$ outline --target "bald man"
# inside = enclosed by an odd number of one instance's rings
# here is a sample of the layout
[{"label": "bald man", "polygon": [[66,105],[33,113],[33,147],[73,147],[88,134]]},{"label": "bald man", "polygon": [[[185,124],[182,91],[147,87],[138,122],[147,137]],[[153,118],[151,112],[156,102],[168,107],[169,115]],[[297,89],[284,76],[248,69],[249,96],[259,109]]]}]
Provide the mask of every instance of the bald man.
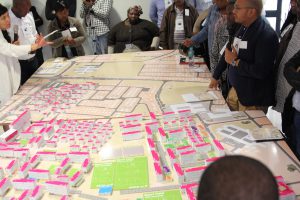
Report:
[{"label": "bald man", "polygon": [[265,165],[258,161],[248,157],[237,155],[233,156],[226,156],[218,160],[210,165],[206,170],[202,176],[200,181],[197,198],[199,200],[269,200],[279,200],[279,196],[277,183],[272,173]]}]

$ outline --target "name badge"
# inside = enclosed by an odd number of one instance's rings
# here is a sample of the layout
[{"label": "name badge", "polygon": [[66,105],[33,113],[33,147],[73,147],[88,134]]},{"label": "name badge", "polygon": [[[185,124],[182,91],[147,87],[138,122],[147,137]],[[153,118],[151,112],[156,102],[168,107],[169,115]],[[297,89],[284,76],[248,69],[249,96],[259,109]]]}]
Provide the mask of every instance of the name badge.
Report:
[{"label": "name badge", "polygon": [[75,27],[71,27],[68,29],[72,32],[77,32],[77,28]]},{"label": "name badge", "polygon": [[240,49],[247,49],[247,41],[240,41],[239,48]]},{"label": "name badge", "polygon": [[175,21],[176,24],[175,29],[177,30],[181,30],[179,31],[184,30],[183,19],[176,19],[176,23]]},{"label": "name badge", "polygon": [[172,3],[172,0],[166,0],[164,1],[165,5],[165,9],[169,7]]},{"label": "name badge", "polygon": [[235,37],[234,40],[233,44],[233,48],[235,48],[236,52],[239,53],[240,44],[241,40],[240,38]]},{"label": "name badge", "polygon": [[185,9],[185,16],[189,16],[189,9]]},{"label": "name badge", "polygon": [[125,44],[126,49],[132,49],[133,45],[131,44]]}]

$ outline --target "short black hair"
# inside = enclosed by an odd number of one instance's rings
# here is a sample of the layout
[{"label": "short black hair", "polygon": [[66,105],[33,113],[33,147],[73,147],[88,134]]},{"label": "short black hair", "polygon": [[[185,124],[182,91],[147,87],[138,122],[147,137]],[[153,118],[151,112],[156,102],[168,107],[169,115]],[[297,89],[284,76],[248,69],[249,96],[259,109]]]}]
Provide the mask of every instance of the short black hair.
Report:
[{"label": "short black hair", "polygon": [[223,199],[230,200],[279,200],[279,195],[277,183],[272,173],[265,165],[258,161],[254,159],[248,157],[236,155],[234,156],[226,156],[218,160],[210,165],[205,171],[200,181],[197,198],[203,200],[221,200]]},{"label": "short black hair", "polygon": [[54,8],[55,12],[57,12],[61,11],[65,9],[69,9],[69,7],[67,3],[63,0],[57,0],[57,1]]},{"label": "short black hair", "polygon": [[6,13],[7,11],[8,13],[8,11],[7,7],[3,6],[4,5],[0,4],[0,16]]}]

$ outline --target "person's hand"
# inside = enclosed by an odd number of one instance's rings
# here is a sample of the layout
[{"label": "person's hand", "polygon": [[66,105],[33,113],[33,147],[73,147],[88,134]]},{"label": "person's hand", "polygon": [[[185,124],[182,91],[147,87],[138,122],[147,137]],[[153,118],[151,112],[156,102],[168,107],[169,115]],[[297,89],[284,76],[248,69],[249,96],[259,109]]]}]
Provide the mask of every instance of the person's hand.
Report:
[{"label": "person's hand", "polygon": [[83,4],[88,7],[92,6],[94,3],[94,1],[92,0],[83,0]]},{"label": "person's hand", "polygon": [[64,44],[67,45],[74,45],[76,43],[74,39],[70,37],[69,37],[65,39]]},{"label": "person's hand", "polygon": [[151,51],[155,51],[157,49],[154,47],[150,47],[149,51],[150,50]]},{"label": "person's hand", "polygon": [[185,39],[182,44],[187,47],[190,47],[193,43],[194,42],[190,39]]},{"label": "person's hand", "polygon": [[219,85],[218,80],[217,80],[213,78],[211,78],[211,81],[209,85],[209,88],[217,90]]},{"label": "person's hand", "polygon": [[20,41],[18,40],[14,41],[11,43],[15,45],[20,45]]},{"label": "person's hand", "polygon": [[42,35],[41,33],[41,35],[37,35],[36,38],[36,39],[35,43],[31,45],[31,51],[35,51],[40,48],[44,46],[46,46],[51,44],[54,42],[47,42]]},{"label": "person's hand", "polygon": [[225,53],[225,60],[228,64],[232,64],[233,60],[234,62],[238,56],[237,53],[236,49],[233,47],[231,52],[228,48],[226,48]]}]

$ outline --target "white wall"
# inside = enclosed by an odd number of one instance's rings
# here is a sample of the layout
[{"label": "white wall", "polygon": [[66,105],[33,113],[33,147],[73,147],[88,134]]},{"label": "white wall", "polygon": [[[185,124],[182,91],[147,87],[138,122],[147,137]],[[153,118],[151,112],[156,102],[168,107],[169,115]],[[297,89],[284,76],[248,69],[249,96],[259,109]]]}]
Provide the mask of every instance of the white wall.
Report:
[{"label": "white wall", "polygon": [[[111,14],[111,26],[112,26],[121,21],[127,18],[127,10],[130,6],[135,5],[141,5],[143,9],[143,15],[141,15],[141,18],[150,20],[149,19],[149,8],[150,0],[113,0],[113,8]],[[32,5],[36,7],[39,14],[43,19],[44,21],[44,25],[40,28],[41,34],[42,32],[45,36],[47,34],[46,32],[49,22],[45,17],[45,8],[46,0],[31,0],[32,4]],[[51,48],[49,47],[44,47],[43,51],[45,59],[50,58],[52,57],[51,52]],[[82,0],[77,0],[77,6],[76,17],[81,20],[79,15],[82,2]],[[11,4],[12,0],[0,0],[0,3],[4,5],[9,7]],[[90,54],[90,49],[87,44],[87,42],[85,42],[84,46],[86,53],[86,54]],[[52,0],[55,1],[57,0]]]}]

